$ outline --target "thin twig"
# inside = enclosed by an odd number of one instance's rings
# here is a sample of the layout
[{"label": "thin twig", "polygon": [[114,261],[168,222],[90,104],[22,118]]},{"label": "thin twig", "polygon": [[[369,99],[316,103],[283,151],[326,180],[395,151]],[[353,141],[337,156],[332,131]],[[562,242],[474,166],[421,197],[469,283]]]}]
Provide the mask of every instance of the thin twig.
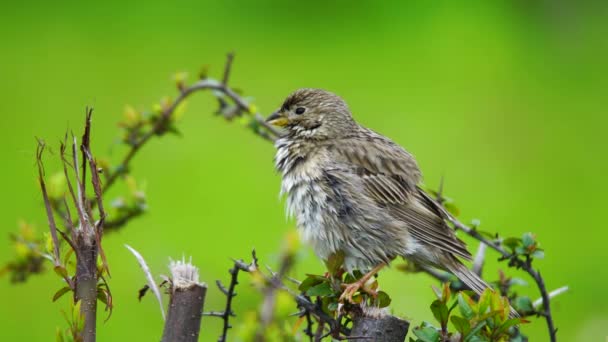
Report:
[{"label": "thin twig", "polygon": [[53,243],[53,252],[54,266],[59,267],[61,263],[60,259],[59,244],[60,242],[57,235],[57,228],[52,209],[50,200],[49,199],[44,180],[44,169],[42,161],[42,155],[44,151],[45,145],[43,141],[38,141],[36,156],[38,168],[38,176],[42,194],[47,216],[49,227],[50,232]]},{"label": "thin twig", "polygon": [[224,73],[222,80],[222,84],[225,86],[227,86],[230,74],[231,69],[232,67],[232,63],[234,58],[234,54],[235,53],[231,52],[227,54],[227,58],[225,66]]}]

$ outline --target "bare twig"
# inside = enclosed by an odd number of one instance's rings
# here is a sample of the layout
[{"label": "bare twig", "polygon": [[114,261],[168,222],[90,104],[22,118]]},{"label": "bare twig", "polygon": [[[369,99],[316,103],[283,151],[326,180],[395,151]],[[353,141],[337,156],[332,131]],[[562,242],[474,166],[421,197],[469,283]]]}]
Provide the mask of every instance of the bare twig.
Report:
[{"label": "bare twig", "polygon": [[44,180],[44,168],[42,162],[42,155],[44,151],[45,145],[43,141],[38,141],[37,149],[36,154],[38,169],[38,174],[39,182],[41,189],[45,206],[49,227],[50,232],[53,243],[53,258],[55,267],[60,267],[60,259],[59,244],[60,242],[57,235],[57,228],[53,213],[53,212],[46,188]]},{"label": "bare twig", "polygon": [[235,53],[231,52],[227,54],[227,58],[225,66],[224,73],[222,80],[222,84],[225,86],[227,86],[230,74],[231,69],[232,67],[232,63],[234,58],[234,54]]}]

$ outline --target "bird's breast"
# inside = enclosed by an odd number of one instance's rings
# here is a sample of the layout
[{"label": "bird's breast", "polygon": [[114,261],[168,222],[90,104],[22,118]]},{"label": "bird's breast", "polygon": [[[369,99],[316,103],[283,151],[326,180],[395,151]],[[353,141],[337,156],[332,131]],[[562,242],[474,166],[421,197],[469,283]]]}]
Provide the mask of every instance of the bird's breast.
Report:
[{"label": "bird's breast", "polygon": [[279,146],[275,160],[277,170],[282,174],[281,195],[286,197],[286,209],[287,215],[295,218],[302,238],[306,242],[312,245],[317,253],[321,256],[330,254],[336,247],[328,233],[327,213],[332,211],[328,190],[324,183],[324,171],[329,159],[322,153],[300,154],[293,150],[298,148],[293,146]]}]

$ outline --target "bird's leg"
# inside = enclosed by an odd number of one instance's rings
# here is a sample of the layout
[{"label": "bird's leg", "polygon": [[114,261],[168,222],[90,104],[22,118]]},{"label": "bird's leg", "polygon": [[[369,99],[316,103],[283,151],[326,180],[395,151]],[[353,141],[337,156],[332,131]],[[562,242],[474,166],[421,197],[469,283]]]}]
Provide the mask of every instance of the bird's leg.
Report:
[{"label": "bird's leg", "polygon": [[352,297],[358,290],[362,289],[370,294],[375,297],[377,293],[373,290],[366,290],[364,287],[365,283],[373,276],[386,266],[386,263],[381,263],[373,268],[373,269],[364,275],[357,281],[350,284],[341,284],[345,288],[339,299],[341,301],[347,300],[353,304]]}]

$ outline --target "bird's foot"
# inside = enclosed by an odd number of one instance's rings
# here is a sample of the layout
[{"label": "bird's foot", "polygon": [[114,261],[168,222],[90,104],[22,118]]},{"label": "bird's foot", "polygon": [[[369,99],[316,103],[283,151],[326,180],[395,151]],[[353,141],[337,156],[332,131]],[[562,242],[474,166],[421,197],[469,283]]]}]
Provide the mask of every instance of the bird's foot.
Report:
[{"label": "bird's foot", "polygon": [[366,286],[368,281],[386,265],[383,263],[376,266],[370,271],[362,276],[361,278],[354,282],[350,284],[341,284],[344,289],[342,294],[339,299],[340,302],[344,302],[346,300],[351,303],[355,304],[352,297],[356,294],[355,293],[361,290],[365,292],[375,298],[377,297],[378,293],[374,288],[370,288]]},{"label": "bird's foot", "polygon": [[376,298],[378,294],[376,290],[366,287],[366,284],[370,277],[364,277],[353,283],[347,284],[341,284],[344,289],[339,299],[340,303],[341,302],[347,301],[354,304],[353,297],[357,292],[362,291],[370,295],[374,298]]}]

